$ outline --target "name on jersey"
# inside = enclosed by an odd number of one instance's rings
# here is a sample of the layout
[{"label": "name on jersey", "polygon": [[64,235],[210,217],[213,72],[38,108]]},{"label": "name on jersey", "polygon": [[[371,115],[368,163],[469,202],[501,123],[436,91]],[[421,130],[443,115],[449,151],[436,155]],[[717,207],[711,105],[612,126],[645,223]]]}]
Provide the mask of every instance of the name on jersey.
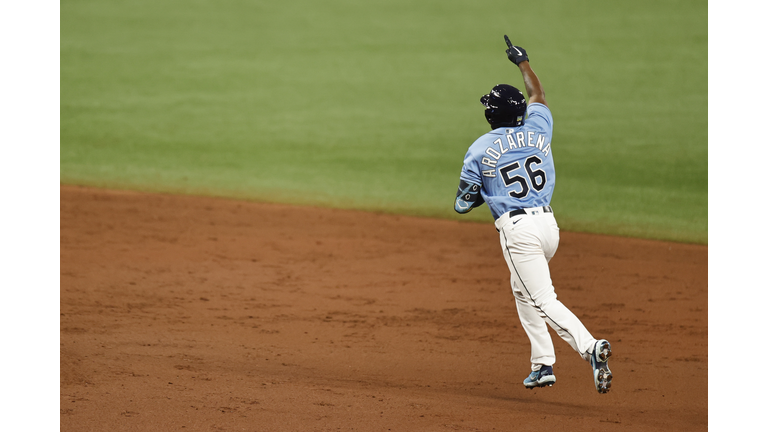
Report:
[{"label": "name on jersey", "polygon": [[502,155],[513,149],[517,149],[529,147],[536,148],[543,153],[545,157],[549,156],[551,150],[550,143],[546,143],[546,135],[541,134],[530,130],[526,133],[522,131],[514,133],[505,134],[506,139],[500,138],[496,139],[490,147],[486,148],[485,152],[489,157],[483,157],[480,163],[494,169],[481,171],[484,177],[496,177],[496,169],[498,161]]}]

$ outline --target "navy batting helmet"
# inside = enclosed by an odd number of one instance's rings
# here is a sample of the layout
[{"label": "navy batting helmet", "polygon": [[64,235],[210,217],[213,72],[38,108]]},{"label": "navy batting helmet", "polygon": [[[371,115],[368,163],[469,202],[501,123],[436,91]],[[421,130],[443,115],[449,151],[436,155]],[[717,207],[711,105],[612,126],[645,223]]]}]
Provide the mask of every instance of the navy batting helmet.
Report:
[{"label": "navy batting helmet", "polygon": [[493,129],[500,127],[507,126],[515,127],[523,124],[527,105],[525,98],[520,90],[510,85],[504,84],[499,84],[494,87],[489,94],[482,96],[480,100],[482,104],[486,107],[485,114],[487,120]]}]

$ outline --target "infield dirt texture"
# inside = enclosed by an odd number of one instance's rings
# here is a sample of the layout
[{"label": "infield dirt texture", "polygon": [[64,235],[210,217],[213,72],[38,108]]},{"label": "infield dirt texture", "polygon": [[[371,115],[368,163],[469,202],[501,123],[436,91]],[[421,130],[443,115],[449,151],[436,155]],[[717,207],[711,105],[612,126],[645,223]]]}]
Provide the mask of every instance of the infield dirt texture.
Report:
[{"label": "infield dirt texture", "polygon": [[113,430],[268,431],[535,431],[548,430],[589,431],[707,430],[707,246],[562,232],[561,247],[550,265],[558,294],[596,336],[612,341],[613,390],[604,396],[595,392],[589,365],[555,335],[557,384],[551,388],[527,390],[521,384],[529,369],[529,343],[517,317],[507,270],[493,225],[338,210],[62,186],[61,195],[61,431]]},{"label": "infield dirt texture", "polygon": [[[60,306],[60,425],[62,431],[591,431],[708,430],[707,2],[694,1],[598,2],[546,1],[357,1],[145,0],[121,1],[74,0],[61,3]],[[504,34],[527,49],[553,112],[557,184],[552,204],[561,229],[561,243],[551,265],[557,296],[579,316],[594,336],[612,341],[613,389],[604,396],[594,391],[590,367],[555,334],[557,385],[528,391],[521,383],[529,371],[529,342],[519,322],[498,237],[486,206],[461,219],[452,208],[466,147],[488,130],[478,98],[498,82],[522,86],[520,74],[504,55]]]}]

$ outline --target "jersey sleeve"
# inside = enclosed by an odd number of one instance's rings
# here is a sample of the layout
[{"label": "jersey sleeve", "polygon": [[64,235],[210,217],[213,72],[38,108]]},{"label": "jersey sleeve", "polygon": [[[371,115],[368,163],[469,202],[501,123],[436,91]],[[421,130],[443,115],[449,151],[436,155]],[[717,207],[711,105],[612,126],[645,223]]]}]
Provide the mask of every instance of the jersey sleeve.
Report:
[{"label": "jersey sleeve", "polygon": [[551,137],[553,129],[553,120],[551,112],[547,106],[540,103],[531,103],[528,108],[528,117],[524,123],[530,127],[532,126],[537,129],[544,132]]},{"label": "jersey sleeve", "polygon": [[481,173],[478,160],[474,155],[471,146],[465,156],[464,161],[461,172],[460,179],[470,184],[482,185],[482,180]]}]

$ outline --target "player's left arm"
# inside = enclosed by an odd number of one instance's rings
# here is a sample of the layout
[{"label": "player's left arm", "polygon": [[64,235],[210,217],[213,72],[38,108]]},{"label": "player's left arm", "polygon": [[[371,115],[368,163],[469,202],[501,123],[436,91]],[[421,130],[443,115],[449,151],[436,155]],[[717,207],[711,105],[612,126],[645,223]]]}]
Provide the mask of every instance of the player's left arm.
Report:
[{"label": "player's left arm", "polygon": [[454,208],[456,212],[463,214],[470,212],[473,208],[478,207],[484,203],[481,193],[480,195],[481,185],[467,182],[461,179],[460,182],[455,201]]}]

